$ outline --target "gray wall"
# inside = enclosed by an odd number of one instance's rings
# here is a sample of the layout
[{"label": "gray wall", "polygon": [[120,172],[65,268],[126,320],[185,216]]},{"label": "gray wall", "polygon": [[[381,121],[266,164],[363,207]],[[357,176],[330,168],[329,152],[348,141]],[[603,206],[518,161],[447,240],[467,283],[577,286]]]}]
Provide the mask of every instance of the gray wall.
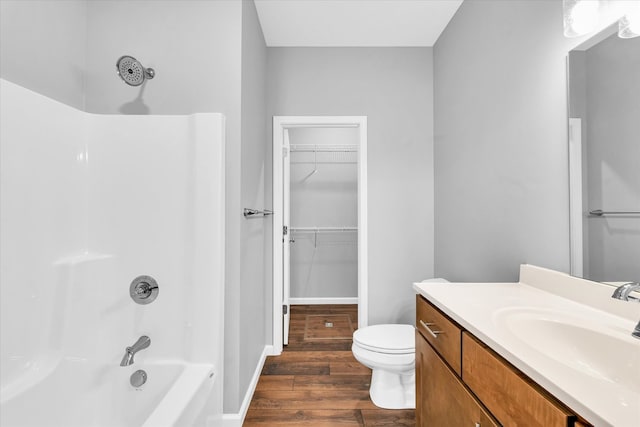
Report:
[{"label": "gray wall", "polygon": [[[271,222],[271,217],[243,219],[240,208],[230,214],[240,219],[240,290],[227,286],[227,293],[232,295],[226,301],[233,304],[225,307],[228,339],[224,343],[230,346],[227,360],[238,358],[239,394],[234,397],[229,389],[225,395],[225,412],[238,412],[265,345],[272,342],[271,328],[265,325],[271,324],[271,280],[266,281],[265,264],[265,240],[271,241],[271,230],[264,227]],[[265,175],[265,164],[266,148],[271,139],[267,127],[266,102],[266,65],[267,51],[254,3],[250,1],[242,1],[242,31],[241,142],[241,207],[265,208],[265,180],[271,177]],[[233,355],[235,343],[239,343],[237,355]]]},{"label": "gray wall", "polygon": [[[87,2],[88,11],[87,30],[88,38],[86,84],[86,108],[88,112],[107,114],[188,114],[196,112],[222,112],[227,117],[227,137],[238,139],[240,95],[240,5],[234,1],[164,0],[160,1],[138,0],[117,1],[109,0],[91,0]],[[153,67],[156,72],[155,78],[138,87],[127,86],[116,74],[115,65],[118,58],[126,54],[136,57],[146,67]]]},{"label": "gray wall", "polygon": [[[86,0],[69,0],[61,1],[39,0],[26,1],[22,0],[1,0],[0,5],[0,77],[78,109],[84,109],[84,75],[86,64],[87,30],[87,7]],[[113,63],[109,70],[113,71]]]},{"label": "gray wall", "polygon": [[[640,210],[640,38],[622,39],[614,35],[586,50],[586,147],[587,161],[583,168],[587,178],[585,192],[588,209],[617,210]],[[587,216],[586,223],[589,237],[585,269],[588,279],[602,281],[636,281],[640,279],[640,216],[603,217]]]},{"label": "gray wall", "polygon": [[368,117],[369,261],[369,324],[405,322],[413,323],[414,295],[410,285],[414,281],[433,276],[433,198],[432,117],[433,111],[432,50],[428,48],[268,48],[268,115],[364,115]]},{"label": "gray wall", "polygon": [[462,5],[434,47],[435,127],[435,274],[456,281],[516,281],[520,263],[529,263],[562,271],[569,271],[567,115],[565,60],[567,52],[577,41],[563,37],[562,20],[562,1],[533,1],[467,0]]}]

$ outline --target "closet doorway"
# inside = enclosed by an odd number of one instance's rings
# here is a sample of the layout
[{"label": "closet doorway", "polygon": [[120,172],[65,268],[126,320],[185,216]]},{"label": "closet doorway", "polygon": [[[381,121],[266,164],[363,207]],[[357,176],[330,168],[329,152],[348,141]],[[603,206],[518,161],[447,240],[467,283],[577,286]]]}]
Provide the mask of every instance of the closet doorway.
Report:
[{"label": "closet doorway", "polygon": [[323,304],[358,303],[358,327],[367,326],[367,118],[363,116],[275,116],[273,120],[273,206],[274,210],[273,247],[273,354],[279,354],[288,342],[290,302],[301,304]]}]

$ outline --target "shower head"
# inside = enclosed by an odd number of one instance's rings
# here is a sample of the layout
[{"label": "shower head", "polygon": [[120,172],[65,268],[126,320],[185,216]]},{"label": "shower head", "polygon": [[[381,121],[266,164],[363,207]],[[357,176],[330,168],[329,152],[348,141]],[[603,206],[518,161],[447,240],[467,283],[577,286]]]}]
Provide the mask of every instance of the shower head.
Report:
[{"label": "shower head", "polygon": [[155,75],[155,71],[151,68],[144,68],[140,62],[131,56],[126,55],[119,58],[116,65],[118,74],[125,83],[132,86],[139,86],[147,79],[152,79]]}]

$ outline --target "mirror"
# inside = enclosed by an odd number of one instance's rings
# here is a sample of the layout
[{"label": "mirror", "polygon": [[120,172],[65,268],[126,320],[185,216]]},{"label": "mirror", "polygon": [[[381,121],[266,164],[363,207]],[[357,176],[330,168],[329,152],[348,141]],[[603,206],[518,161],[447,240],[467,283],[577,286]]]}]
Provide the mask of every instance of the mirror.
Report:
[{"label": "mirror", "polygon": [[571,209],[571,274],[601,282],[621,282],[640,281],[640,38],[622,39],[617,36],[616,28],[610,28],[568,53],[570,187]]}]

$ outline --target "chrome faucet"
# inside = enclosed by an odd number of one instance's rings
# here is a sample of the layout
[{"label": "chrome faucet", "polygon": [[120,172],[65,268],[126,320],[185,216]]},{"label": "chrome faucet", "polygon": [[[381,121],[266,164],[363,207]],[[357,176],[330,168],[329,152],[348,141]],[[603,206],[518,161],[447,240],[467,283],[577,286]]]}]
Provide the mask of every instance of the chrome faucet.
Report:
[{"label": "chrome faucet", "polygon": [[[621,300],[625,301],[629,301],[640,302],[640,299],[630,295],[632,291],[640,291],[640,283],[636,282],[630,282],[618,287],[613,293],[612,298]],[[639,321],[631,335],[635,338],[640,339],[640,321]]]},{"label": "chrome faucet", "polygon": [[125,353],[119,366],[128,366],[134,364],[134,357],[137,352],[141,350],[145,349],[149,347],[151,341],[149,337],[145,336],[141,336],[132,346],[126,348]]},{"label": "chrome faucet", "polygon": [[636,291],[640,291],[640,283],[636,282],[630,282],[616,288],[611,298],[627,301],[633,301],[640,302],[640,299],[630,295],[631,292]]},{"label": "chrome faucet", "polygon": [[636,338],[640,339],[640,321],[639,321],[631,335],[635,338]]}]

